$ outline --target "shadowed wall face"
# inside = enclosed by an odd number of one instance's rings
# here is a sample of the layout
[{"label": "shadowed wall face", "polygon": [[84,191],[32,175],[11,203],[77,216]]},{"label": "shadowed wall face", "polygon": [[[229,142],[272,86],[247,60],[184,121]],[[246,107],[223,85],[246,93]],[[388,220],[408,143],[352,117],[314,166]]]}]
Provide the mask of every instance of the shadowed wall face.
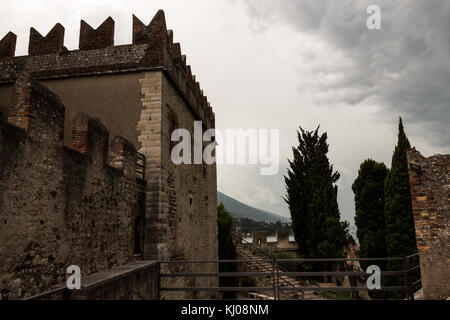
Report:
[{"label": "shadowed wall face", "polygon": [[450,181],[450,155],[436,155],[426,158],[413,148],[407,152],[412,202],[418,249],[420,256],[420,260],[423,292],[426,299],[445,299],[450,296]]},{"label": "shadowed wall face", "polygon": [[[140,113],[141,106],[139,96],[140,98],[139,74],[130,73],[92,77],[80,77],[65,79],[42,81],[48,88],[60,96],[66,107],[66,119],[67,123],[71,123],[79,111],[88,114],[93,117],[98,118],[103,123],[110,133],[111,137],[119,135],[132,142],[137,149],[138,147],[136,128]],[[65,145],[69,145],[70,133],[70,128],[66,128],[65,133]]]},{"label": "shadowed wall face", "polygon": [[[108,137],[109,133],[99,121],[84,114],[78,114],[73,126],[68,125],[72,130],[72,150],[63,146],[64,108],[58,97],[40,84],[30,79],[19,79],[14,87],[13,106],[9,112],[9,123],[0,120],[0,292],[3,299],[11,299],[27,297],[50,289],[53,285],[63,283],[66,278],[66,268],[71,265],[80,266],[82,276],[127,263],[133,259],[133,226],[135,218],[139,214],[137,182],[135,176],[136,152],[131,143],[119,137],[114,138],[109,149]],[[107,164],[114,163],[114,168]]]},{"label": "shadowed wall face", "polygon": [[[141,111],[139,78],[142,77],[139,73],[128,73],[126,74],[120,74],[91,77],[80,77],[50,80],[42,81],[42,83],[59,96],[63,102],[66,108],[66,112],[65,119],[66,123],[72,123],[78,112],[83,112],[88,114],[93,117],[97,118],[107,127],[111,137],[119,135],[132,142],[137,149],[138,143],[136,127]],[[0,111],[3,115],[5,121],[11,104],[12,84],[4,84],[0,86]],[[70,146],[71,126],[66,126],[64,134],[64,145]]]},{"label": "shadowed wall face", "polygon": [[12,96],[12,85],[8,84],[9,85],[5,84],[4,85],[0,85],[0,120],[7,121],[8,113],[11,106]]}]

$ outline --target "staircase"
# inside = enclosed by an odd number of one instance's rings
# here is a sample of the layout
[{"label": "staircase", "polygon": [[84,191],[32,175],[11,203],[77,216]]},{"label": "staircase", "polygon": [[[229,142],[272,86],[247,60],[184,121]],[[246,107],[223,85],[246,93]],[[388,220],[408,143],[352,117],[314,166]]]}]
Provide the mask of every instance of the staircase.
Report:
[{"label": "staircase", "polygon": [[[273,272],[273,267],[270,262],[262,261],[257,261],[263,259],[270,259],[270,257],[263,258],[256,255],[241,242],[235,240],[236,251],[239,257],[244,260],[252,260],[251,262],[247,262],[245,267],[248,271],[261,272]],[[312,291],[305,291],[307,292],[299,291],[280,291],[279,293],[280,299],[297,300],[299,299],[304,300],[324,300],[321,296],[316,293]],[[291,277],[287,276],[279,276],[279,287],[296,287],[305,286],[305,284],[302,284],[295,279]],[[270,282],[270,287],[273,281],[272,276],[264,277],[265,281]],[[278,266],[278,268],[281,272],[286,271],[282,267]],[[310,287],[310,285],[306,280],[306,285]]]}]

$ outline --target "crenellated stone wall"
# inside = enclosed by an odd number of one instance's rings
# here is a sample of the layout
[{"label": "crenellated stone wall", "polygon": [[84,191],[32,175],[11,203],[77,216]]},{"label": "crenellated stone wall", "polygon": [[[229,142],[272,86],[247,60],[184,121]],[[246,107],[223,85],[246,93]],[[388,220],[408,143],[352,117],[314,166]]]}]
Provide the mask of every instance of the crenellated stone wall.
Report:
[{"label": "crenellated stone wall", "polygon": [[414,148],[407,152],[413,210],[417,242],[420,258],[421,274],[423,291],[425,299],[445,299],[450,297],[450,155],[436,155],[426,158]]},{"label": "crenellated stone wall", "polygon": [[[57,142],[61,149],[73,159],[73,169],[66,168],[67,172],[54,188],[58,192],[63,188],[75,187],[85,191],[84,198],[97,191],[87,188],[90,184],[79,181],[67,187],[67,177],[74,174],[84,177],[84,163],[82,159],[92,157],[87,150],[90,142],[83,137],[83,131],[87,126],[96,136],[93,160],[97,168],[106,157],[104,147],[109,145],[109,165],[106,170],[127,176],[128,169],[116,170],[119,156],[113,154],[117,144],[121,144],[120,150],[133,147],[145,156],[145,197],[139,197],[139,202],[145,206],[142,219],[141,250],[144,259],[168,260],[185,259],[218,259],[216,197],[217,186],[215,165],[174,165],[170,157],[173,144],[170,140],[172,131],[178,128],[185,128],[193,135],[194,121],[202,121],[203,131],[215,127],[215,117],[211,107],[184,56],[179,43],[173,43],[173,32],[167,29],[164,13],[161,9],[147,26],[133,15],[133,44],[114,46],[114,21],[110,16],[96,30],[82,20],[81,25],[79,50],[68,51],[64,46],[64,28],[58,24],[44,37],[33,29],[30,35],[29,56],[14,57],[16,36],[10,32],[0,42],[0,120],[7,121],[9,111],[13,106],[10,99],[15,81],[25,72],[43,84],[60,97],[65,107],[65,113],[60,120],[64,123],[74,125],[62,127],[60,134],[63,138]],[[217,278],[208,279],[189,279],[199,286],[217,286]],[[193,265],[190,270],[201,272],[217,272],[217,265],[211,264],[203,269]],[[107,127],[110,137],[121,136],[132,144],[115,139],[113,141],[104,134]],[[108,192],[124,192],[113,188],[107,188]],[[211,293],[201,293],[199,297],[210,297]],[[86,229],[91,231],[97,223],[91,220],[92,226]],[[128,225],[120,232],[127,232]],[[28,121],[17,118],[17,122]],[[73,142],[72,136],[79,137]],[[118,199],[125,196],[117,194]]]},{"label": "crenellated stone wall", "polygon": [[28,77],[24,76],[18,79],[13,89],[13,104],[8,116],[9,123],[0,120],[0,294],[3,299],[25,298],[46,291],[54,285],[64,283],[67,277],[66,268],[71,265],[79,265],[83,276],[127,263],[133,260],[134,221],[140,213],[138,205],[138,187],[136,179],[136,151],[132,144],[120,137],[113,137],[110,148],[107,130],[99,121],[84,114],[79,114],[72,126],[72,148],[63,147],[64,117],[65,109],[59,98],[42,85]]}]

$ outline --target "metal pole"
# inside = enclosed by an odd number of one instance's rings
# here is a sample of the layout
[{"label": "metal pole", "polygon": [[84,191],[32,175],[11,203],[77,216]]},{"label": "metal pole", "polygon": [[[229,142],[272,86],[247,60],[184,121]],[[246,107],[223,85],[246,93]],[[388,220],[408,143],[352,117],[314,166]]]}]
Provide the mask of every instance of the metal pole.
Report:
[{"label": "metal pole", "polygon": [[411,268],[411,264],[409,260],[409,259],[413,257],[410,256],[408,258],[407,256],[408,268],[408,274],[407,272],[408,279],[408,283],[410,298],[410,300],[414,300],[414,288],[413,283],[412,274],[410,270]]},{"label": "metal pole", "polygon": [[157,281],[157,294],[156,298],[157,300],[161,300],[161,275],[161,264],[162,263],[158,262],[158,266],[157,270],[158,274]]},{"label": "metal pole", "polygon": [[276,300],[277,294],[276,286],[275,273],[275,265],[274,267],[275,262],[276,261],[272,260],[272,284],[273,288],[274,300]]},{"label": "metal pole", "polygon": [[411,300],[410,280],[409,277],[409,261],[407,257],[404,257],[403,262],[403,267],[405,274],[405,278],[404,280],[406,288],[406,298],[407,300]]},{"label": "metal pole", "polygon": [[280,300],[279,285],[279,273],[278,260],[275,259],[276,275],[276,288],[277,298],[275,299]]}]

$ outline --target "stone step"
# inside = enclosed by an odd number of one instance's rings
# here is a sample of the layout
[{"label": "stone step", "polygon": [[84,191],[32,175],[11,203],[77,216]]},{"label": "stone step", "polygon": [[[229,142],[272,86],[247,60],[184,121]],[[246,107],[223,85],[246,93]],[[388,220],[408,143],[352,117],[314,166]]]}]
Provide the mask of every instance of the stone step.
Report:
[{"label": "stone step", "polygon": [[[284,299],[292,299],[315,300],[326,300],[318,294],[311,291],[306,291],[304,292],[284,292],[280,294]],[[272,272],[272,264],[267,262],[254,261],[248,263],[248,268],[253,271]],[[247,260],[260,260],[264,258],[257,256],[247,249],[242,245],[238,243],[236,246],[237,253]],[[296,279],[286,276],[279,276],[279,286],[286,286],[299,287],[304,285],[299,283]],[[266,279],[272,279],[272,276],[267,276]]]}]

